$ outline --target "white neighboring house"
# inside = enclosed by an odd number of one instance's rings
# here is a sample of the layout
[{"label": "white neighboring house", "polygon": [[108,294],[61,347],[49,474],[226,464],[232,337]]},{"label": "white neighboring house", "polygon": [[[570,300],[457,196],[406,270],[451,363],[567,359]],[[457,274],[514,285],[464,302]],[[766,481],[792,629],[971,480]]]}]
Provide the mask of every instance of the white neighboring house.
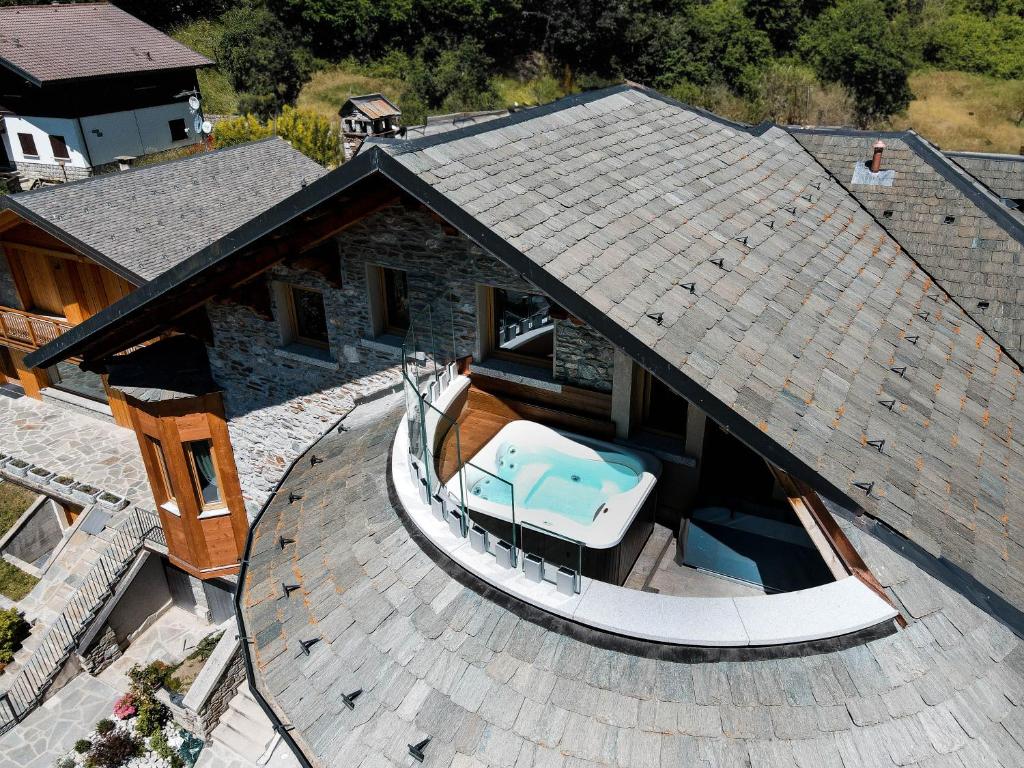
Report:
[{"label": "white neighboring house", "polygon": [[195,70],[213,62],[111,4],[85,4],[0,7],[0,168],[17,171],[24,182],[73,180],[91,175],[96,168],[116,162],[118,158],[133,158],[200,141],[203,119]]}]

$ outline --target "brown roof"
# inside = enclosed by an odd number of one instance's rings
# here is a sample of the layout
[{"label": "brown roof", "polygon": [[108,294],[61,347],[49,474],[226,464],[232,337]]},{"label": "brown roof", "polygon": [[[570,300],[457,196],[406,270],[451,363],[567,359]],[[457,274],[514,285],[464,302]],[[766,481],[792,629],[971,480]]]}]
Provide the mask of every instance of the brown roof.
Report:
[{"label": "brown roof", "polygon": [[38,84],[49,82],[148,71],[209,66],[214,62],[109,3],[0,7],[0,64]]},{"label": "brown roof", "polygon": [[346,101],[342,106],[339,114],[347,114],[350,105],[361,112],[370,119],[378,119],[384,117],[401,115],[401,110],[380,93],[354,97]]}]

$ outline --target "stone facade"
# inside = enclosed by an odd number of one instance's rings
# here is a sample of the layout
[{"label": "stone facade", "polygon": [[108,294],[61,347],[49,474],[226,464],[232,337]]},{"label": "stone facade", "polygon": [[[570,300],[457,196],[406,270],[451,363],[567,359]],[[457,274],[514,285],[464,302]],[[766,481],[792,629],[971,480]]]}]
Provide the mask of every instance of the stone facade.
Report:
[{"label": "stone facade", "polygon": [[231,660],[215,688],[196,714],[196,723],[198,730],[192,731],[205,739],[209,739],[213,731],[228,708],[230,702],[238,692],[239,685],[244,681],[246,675],[241,650],[237,646]]},{"label": "stone facade", "polygon": [[80,656],[81,665],[89,674],[96,675],[108,667],[122,655],[122,651],[117,641],[116,633],[108,623],[103,630],[93,641],[85,653]]},{"label": "stone facade", "polygon": [[614,352],[614,346],[588,325],[577,323],[571,320],[556,320],[554,335],[554,357],[553,374],[556,381],[608,393],[612,391]]},{"label": "stone facade", "polygon": [[[258,278],[270,293],[272,317],[262,316],[257,309],[239,303],[220,301],[206,305],[215,341],[209,352],[213,376],[222,388],[238,472],[250,517],[260,508],[291,461],[353,408],[356,400],[399,385],[401,339],[386,334],[375,337],[371,271],[377,266],[406,271],[412,324],[420,350],[433,348],[441,358],[475,355],[478,349],[477,288],[487,286],[523,291],[536,291],[529,283],[461,235],[446,233],[439,223],[423,211],[396,205],[373,215],[344,231],[337,239],[341,269],[340,285],[316,271],[281,264]],[[611,347],[593,332],[575,327],[564,334],[557,357],[561,357],[560,380],[606,391],[611,388]],[[328,324],[329,349],[315,350],[288,343],[284,330],[287,308],[281,305],[288,284],[322,292]]]},{"label": "stone facade", "polygon": [[17,291],[7,258],[0,250],[0,305],[19,309],[23,308],[20,300]]},{"label": "stone facade", "polygon": [[87,167],[79,167],[67,165],[19,162],[15,164],[17,171],[23,179],[22,188],[26,190],[31,182],[37,180],[59,183],[75,181],[86,178],[92,175],[91,169]]}]

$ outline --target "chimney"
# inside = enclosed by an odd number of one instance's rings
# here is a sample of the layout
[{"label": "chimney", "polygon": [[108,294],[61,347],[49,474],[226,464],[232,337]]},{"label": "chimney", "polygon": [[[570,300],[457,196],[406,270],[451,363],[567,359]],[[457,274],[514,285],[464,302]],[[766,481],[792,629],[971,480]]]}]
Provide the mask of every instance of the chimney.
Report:
[{"label": "chimney", "polygon": [[885,148],[885,144],[880,140],[877,140],[873,146],[873,155],[870,166],[871,173],[878,173],[881,168],[882,153]]}]

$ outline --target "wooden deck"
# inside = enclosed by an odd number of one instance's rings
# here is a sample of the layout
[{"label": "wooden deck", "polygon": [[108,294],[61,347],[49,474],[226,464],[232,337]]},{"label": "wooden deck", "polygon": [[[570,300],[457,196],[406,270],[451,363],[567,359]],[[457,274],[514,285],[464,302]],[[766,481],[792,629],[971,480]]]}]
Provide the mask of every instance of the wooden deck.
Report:
[{"label": "wooden deck", "polygon": [[473,456],[509,422],[521,418],[511,407],[495,396],[471,386],[468,395],[467,402],[457,420],[458,430],[458,452],[456,448],[456,432],[453,428],[443,440],[436,470],[442,483],[454,476],[460,465],[458,460],[461,454],[462,464]]}]

